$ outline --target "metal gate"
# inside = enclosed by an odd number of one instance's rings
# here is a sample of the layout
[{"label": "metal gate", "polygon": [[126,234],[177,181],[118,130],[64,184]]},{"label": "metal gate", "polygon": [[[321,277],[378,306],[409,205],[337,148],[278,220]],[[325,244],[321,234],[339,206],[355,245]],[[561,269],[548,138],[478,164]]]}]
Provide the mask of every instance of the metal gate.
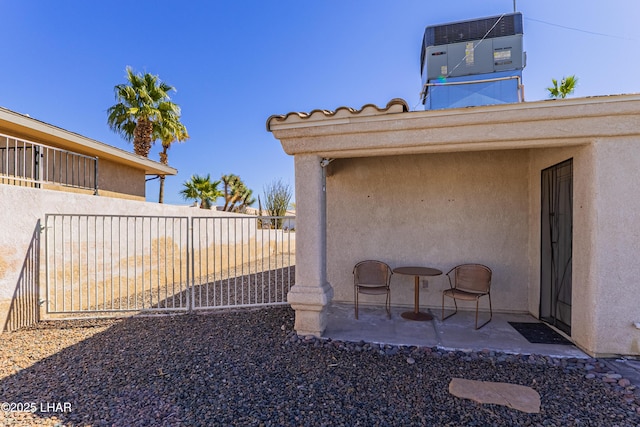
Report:
[{"label": "metal gate", "polygon": [[[294,282],[295,248],[295,232],[284,224],[293,224],[294,217],[254,217],[250,216],[201,217],[47,214],[45,220],[46,313],[53,314],[159,311],[183,311],[248,306],[286,304],[286,295]],[[271,228],[275,225],[282,225],[277,229]]]},{"label": "metal gate", "polygon": [[287,294],[294,281],[295,247],[295,233],[286,227],[272,228],[274,224],[278,225],[293,221],[293,217],[201,217],[193,219],[193,272],[192,303],[194,309],[273,305],[286,304]]},{"label": "metal gate", "polygon": [[573,196],[573,164],[571,159],[542,171],[541,208],[541,273],[540,296],[540,318],[562,330],[567,334],[571,334],[572,274]]}]

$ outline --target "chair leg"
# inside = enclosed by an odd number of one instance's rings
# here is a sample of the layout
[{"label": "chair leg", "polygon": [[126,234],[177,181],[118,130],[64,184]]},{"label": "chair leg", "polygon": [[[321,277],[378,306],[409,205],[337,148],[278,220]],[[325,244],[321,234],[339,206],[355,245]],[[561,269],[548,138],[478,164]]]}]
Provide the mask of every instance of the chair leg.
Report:
[{"label": "chair leg", "polygon": [[476,309],[475,324],[475,328],[477,331],[478,327],[478,320],[479,302],[479,298],[476,298]]},{"label": "chair leg", "polygon": [[354,293],[355,311],[355,319],[358,320],[358,291],[356,287],[354,287]]},{"label": "chair leg", "polygon": [[482,324],[483,325],[478,326],[478,310],[479,298],[476,299],[476,327],[475,329],[477,330],[481,328],[487,324],[492,320],[492,306],[490,294],[487,294],[488,298],[489,298],[490,316],[489,320],[488,320]]},{"label": "chair leg", "polygon": [[490,293],[487,294],[489,300],[490,310],[490,321],[492,318],[492,304],[491,300]]},{"label": "chair leg", "polygon": [[442,321],[443,321],[456,314],[458,309],[457,306],[457,302],[455,298],[452,298],[454,302],[455,309],[453,313],[450,314],[445,317],[444,314],[444,295],[443,293],[442,300]]},{"label": "chair leg", "polygon": [[385,306],[387,314],[387,318],[389,319],[391,318],[390,311],[390,293],[391,292],[387,291]]}]

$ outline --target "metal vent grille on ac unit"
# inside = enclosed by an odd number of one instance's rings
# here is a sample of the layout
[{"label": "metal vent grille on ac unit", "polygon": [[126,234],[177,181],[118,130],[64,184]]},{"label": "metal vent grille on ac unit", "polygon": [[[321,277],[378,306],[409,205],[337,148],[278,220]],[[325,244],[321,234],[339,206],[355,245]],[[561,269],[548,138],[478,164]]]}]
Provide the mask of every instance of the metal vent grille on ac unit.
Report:
[{"label": "metal vent grille on ac unit", "polygon": [[424,46],[435,46],[468,41],[514,35],[523,33],[522,17],[521,13],[508,14],[480,19],[427,27],[425,33]]}]

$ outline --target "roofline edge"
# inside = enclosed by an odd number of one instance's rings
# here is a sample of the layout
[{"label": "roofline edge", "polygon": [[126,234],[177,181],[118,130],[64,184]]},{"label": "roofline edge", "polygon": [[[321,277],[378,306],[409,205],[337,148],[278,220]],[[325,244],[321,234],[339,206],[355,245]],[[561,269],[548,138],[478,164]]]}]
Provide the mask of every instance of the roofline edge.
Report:
[{"label": "roofline edge", "polygon": [[291,116],[295,115],[304,120],[308,119],[316,113],[321,113],[328,117],[334,116],[339,112],[345,110],[350,112],[355,115],[360,114],[365,109],[371,107],[375,108],[378,112],[383,113],[388,112],[390,108],[396,105],[402,106],[402,112],[409,112],[409,107],[406,101],[401,98],[393,98],[388,102],[384,108],[381,108],[376,105],[371,103],[363,105],[360,109],[357,110],[346,106],[342,106],[332,111],[331,110],[315,109],[308,113],[300,112],[290,112],[284,115],[271,115],[266,122],[266,129],[268,132],[272,132],[271,125],[271,120],[277,120],[280,122],[284,122]]}]

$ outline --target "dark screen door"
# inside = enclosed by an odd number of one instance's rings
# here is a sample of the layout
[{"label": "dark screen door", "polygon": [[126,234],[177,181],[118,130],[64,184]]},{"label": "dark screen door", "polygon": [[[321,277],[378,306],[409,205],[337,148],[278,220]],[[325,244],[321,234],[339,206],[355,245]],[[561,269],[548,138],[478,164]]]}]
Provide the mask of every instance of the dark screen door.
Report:
[{"label": "dark screen door", "polygon": [[572,213],[573,185],[573,169],[572,158],[542,171],[541,182],[541,255],[540,318],[570,335],[571,331],[572,260],[572,239],[573,217]]}]

